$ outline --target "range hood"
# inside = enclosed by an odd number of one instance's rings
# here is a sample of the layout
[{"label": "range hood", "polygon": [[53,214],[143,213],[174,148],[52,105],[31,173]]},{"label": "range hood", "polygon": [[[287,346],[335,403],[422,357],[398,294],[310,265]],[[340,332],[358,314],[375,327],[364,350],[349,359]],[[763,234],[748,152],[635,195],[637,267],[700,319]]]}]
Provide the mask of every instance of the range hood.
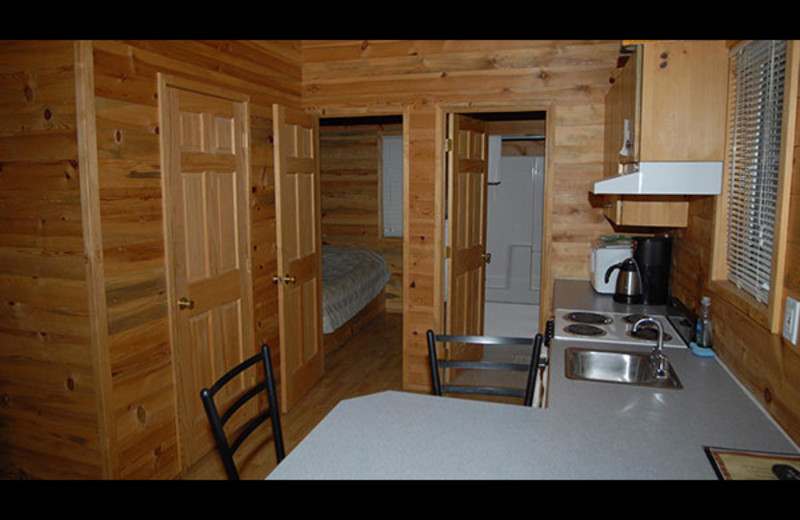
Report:
[{"label": "range hood", "polygon": [[643,162],[633,165],[633,172],[625,173],[595,182],[592,192],[596,194],[645,195],[720,195],[722,187],[722,162]]}]

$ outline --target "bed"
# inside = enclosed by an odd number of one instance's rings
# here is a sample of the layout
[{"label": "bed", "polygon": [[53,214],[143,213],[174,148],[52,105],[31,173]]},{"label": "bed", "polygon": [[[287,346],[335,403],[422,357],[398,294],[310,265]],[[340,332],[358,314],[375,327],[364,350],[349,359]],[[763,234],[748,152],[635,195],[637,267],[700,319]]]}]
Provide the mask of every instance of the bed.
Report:
[{"label": "bed", "polygon": [[383,300],[384,288],[392,276],[385,261],[380,254],[361,247],[352,246],[324,245],[322,249],[322,272],[323,284],[322,295],[324,344],[326,353],[343,343],[379,312],[383,311]]}]

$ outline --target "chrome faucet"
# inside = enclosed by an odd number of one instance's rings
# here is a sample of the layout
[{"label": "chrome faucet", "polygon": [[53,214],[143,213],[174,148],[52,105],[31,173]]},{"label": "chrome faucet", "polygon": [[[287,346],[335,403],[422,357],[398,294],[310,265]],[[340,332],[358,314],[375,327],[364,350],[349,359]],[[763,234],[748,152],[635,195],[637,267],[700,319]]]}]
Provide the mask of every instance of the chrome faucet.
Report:
[{"label": "chrome faucet", "polygon": [[652,323],[658,329],[657,345],[652,349],[650,357],[650,368],[656,378],[662,379],[668,377],[669,360],[663,353],[663,329],[661,323],[651,317],[645,317],[640,319],[633,325],[632,332],[637,332],[640,326],[645,323]]}]

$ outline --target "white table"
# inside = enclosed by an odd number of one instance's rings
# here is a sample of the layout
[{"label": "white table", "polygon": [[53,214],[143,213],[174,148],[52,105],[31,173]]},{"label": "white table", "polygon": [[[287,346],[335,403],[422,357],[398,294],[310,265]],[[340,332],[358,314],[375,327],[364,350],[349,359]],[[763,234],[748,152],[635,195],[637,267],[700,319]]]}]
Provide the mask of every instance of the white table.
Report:
[{"label": "white table", "polygon": [[521,406],[390,391],[340,402],[270,475],[267,479],[498,479],[535,478],[536,457],[527,449],[535,440],[532,433],[542,410]]},{"label": "white table", "polygon": [[797,448],[714,359],[695,358],[687,351],[670,350],[670,359],[685,387],[679,391],[567,380],[563,375],[563,345],[553,342],[550,407],[542,409],[523,406],[401,392],[384,392],[340,402],[267,478],[272,479],[717,479],[702,446],[796,453]]}]

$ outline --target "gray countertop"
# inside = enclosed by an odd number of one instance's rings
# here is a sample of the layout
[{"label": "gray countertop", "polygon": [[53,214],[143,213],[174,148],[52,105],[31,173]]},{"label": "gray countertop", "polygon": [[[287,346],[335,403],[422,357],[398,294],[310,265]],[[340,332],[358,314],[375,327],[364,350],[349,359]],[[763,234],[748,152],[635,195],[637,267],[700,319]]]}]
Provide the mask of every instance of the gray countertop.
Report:
[{"label": "gray countertop", "polygon": [[593,309],[597,311],[627,313],[646,313],[665,314],[665,306],[623,304],[614,301],[612,295],[598,293],[593,290],[590,282],[582,280],[573,280],[557,279],[554,283],[553,309],[575,309],[588,310]]},{"label": "gray countertop", "polygon": [[[564,372],[564,350],[572,345],[584,348],[634,350],[638,347],[617,347],[608,344],[554,340],[551,344],[549,406],[545,409],[401,392],[386,392],[343,401],[299,444],[268,478],[275,479],[711,479],[717,478],[702,448],[706,446],[797,454],[798,448],[716,358],[695,358],[689,349],[672,348],[666,352],[682,383],[681,391],[566,379]],[[595,309],[618,312],[641,311],[642,307],[619,306],[608,297],[594,294],[587,282],[558,281],[556,285],[556,308],[585,308],[590,299]]]}]

